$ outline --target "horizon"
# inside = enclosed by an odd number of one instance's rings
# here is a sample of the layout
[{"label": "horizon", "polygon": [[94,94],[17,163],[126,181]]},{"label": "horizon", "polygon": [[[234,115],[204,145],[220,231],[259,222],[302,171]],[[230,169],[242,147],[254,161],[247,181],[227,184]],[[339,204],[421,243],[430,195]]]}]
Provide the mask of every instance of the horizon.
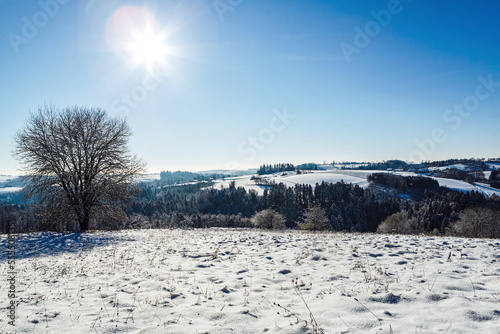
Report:
[{"label": "horizon", "polygon": [[4,0],[0,2],[2,8],[0,70],[6,80],[0,95],[4,101],[0,135],[0,175],[17,175],[20,167],[11,155],[13,137],[31,113],[47,102],[61,108],[76,105],[103,108],[112,116],[125,117],[134,133],[130,140],[131,151],[147,163],[149,174],[165,171],[247,170],[265,164],[346,161],[384,161],[393,159],[417,162],[479,157],[489,158],[500,156],[497,146],[500,136],[496,125],[500,123],[500,39],[496,16],[500,3],[488,0],[477,4],[466,1],[444,2],[397,0],[352,3],[346,0],[332,2],[314,1],[306,2],[277,0],[263,3],[247,1],[171,1],[167,3],[152,0],[105,3],[89,0],[43,0],[29,3]]},{"label": "horizon", "polygon": [[[205,169],[175,169],[165,168],[154,171],[147,170],[149,171],[138,175],[155,175],[164,172],[188,172],[196,174],[198,173],[219,172],[244,172],[252,170],[257,170],[264,165],[273,165],[283,163],[290,163],[295,166],[302,164],[311,163],[318,165],[318,167],[323,166],[343,165],[360,164],[376,164],[398,159],[384,159],[386,160],[368,161],[339,161],[321,162],[323,163],[310,161],[306,162],[292,163],[288,161],[273,162],[247,168],[235,169],[223,169],[219,168]],[[485,162],[499,162],[500,158],[488,157],[469,157],[467,158],[454,158],[442,160],[426,161],[420,163],[427,163],[444,162],[448,160],[481,160]],[[23,175],[20,173],[0,173],[0,176],[11,176],[18,177]],[[411,165],[408,161],[404,161]],[[413,163],[418,165],[419,163]]]}]

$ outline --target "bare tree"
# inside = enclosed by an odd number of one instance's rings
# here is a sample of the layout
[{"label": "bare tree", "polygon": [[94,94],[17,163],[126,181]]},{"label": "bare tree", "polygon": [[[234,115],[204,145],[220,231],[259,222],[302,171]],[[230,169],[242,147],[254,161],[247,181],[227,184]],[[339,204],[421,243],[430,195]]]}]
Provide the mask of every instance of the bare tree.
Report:
[{"label": "bare tree", "polygon": [[252,218],[253,225],[258,228],[269,229],[282,229],[286,228],[284,216],[272,209],[266,209],[256,213]]},{"label": "bare tree", "polygon": [[14,139],[14,155],[24,167],[27,196],[45,207],[46,219],[53,222],[74,221],[78,223],[80,230],[88,230],[90,222],[102,219],[120,219],[125,216],[119,202],[130,197],[135,176],[144,171],[145,165],[140,159],[130,154],[128,143],[132,131],[124,119],[110,117],[104,110],[98,108],[72,107],[61,110],[51,106],[46,105],[39,108],[37,113],[31,113],[23,129],[18,132]]},{"label": "bare tree", "polygon": [[481,238],[500,238],[500,210],[486,207],[472,207],[461,211],[459,220],[452,225],[450,231],[452,235],[464,237]]}]

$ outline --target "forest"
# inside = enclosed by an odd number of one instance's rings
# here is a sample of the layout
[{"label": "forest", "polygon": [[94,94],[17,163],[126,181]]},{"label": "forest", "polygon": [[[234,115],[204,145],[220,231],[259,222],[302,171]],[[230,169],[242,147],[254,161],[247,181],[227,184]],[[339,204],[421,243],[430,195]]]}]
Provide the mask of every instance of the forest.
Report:
[{"label": "forest", "polygon": [[[500,199],[496,196],[488,197],[476,192],[463,193],[439,186],[433,179],[422,177],[407,177],[384,173],[376,173],[369,176],[370,186],[366,189],[343,182],[335,183],[322,183],[315,186],[298,184],[293,187],[288,187],[281,183],[265,186],[264,194],[260,196],[253,190],[248,191],[232,182],[227,188],[214,188],[212,181],[202,181],[181,185],[166,185],[160,180],[140,184],[140,190],[130,201],[121,203],[127,216],[125,220],[120,222],[92,221],[91,229],[158,228],[256,227],[255,220],[259,213],[268,212],[283,221],[281,227],[292,228],[304,228],[306,222],[314,214],[316,221],[326,222],[317,226],[309,224],[307,229],[317,229],[337,231],[368,232],[428,233],[444,235],[452,233],[454,224],[459,221],[465,209],[486,210],[496,216],[500,211]],[[15,222],[20,232],[47,230],[63,231],[69,229],[69,225],[42,226],[36,218],[36,205],[28,203],[20,205],[4,204],[0,205],[1,232],[5,233],[9,222]],[[385,187],[390,187],[398,191],[387,192]],[[272,224],[263,225],[259,222],[259,226],[276,227]]]}]

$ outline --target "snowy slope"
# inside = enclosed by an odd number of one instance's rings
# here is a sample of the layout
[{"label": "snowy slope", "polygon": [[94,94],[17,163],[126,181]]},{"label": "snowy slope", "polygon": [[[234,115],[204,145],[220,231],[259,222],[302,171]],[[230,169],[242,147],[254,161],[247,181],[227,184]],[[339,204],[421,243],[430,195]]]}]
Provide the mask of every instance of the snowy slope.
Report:
[{"label": "snowy slope", "polygon": [[440,186],[442,186],[455,190],[466,192],[472,191],[473,190],[478,191],[477,187],[466,182],[458,180],[445,178],[431,177],[434,179],[438,181]]},{"label": "snowy slope", "polygon": [[500,195],[500,190],[498,189],[492,188],[487,184],[480,183],[476,183],[476,186],[463,181],[451,179],[432,177],[439,182],[440,186],[448,187],[448,188],[464,192],[468,192],[474,190],[482,193],[486,195],[486,196],[490,196],[494,194]]},{"label": "snowy slope", "polygon": [[500,196],[500,189],[497,189],[492,187],[488,184],[480,183],[476,183],[477,188],[488,196],[492,196],[494,194],[498,196]]},{"label": "snowy slope", "polygon": [[[296,184],[308,184],[314,187],[317,183],[321,183],[322,181],[336,183],[342,180],[347,183],[355,184],[365,188],[369,185],[366,180],[367,176],[373,173],[384,173],[388,171],[362,170],[343,170],[341,171],[315,171],[311,173],[298,175],[294,172],[280,173],[261,176],[265,179],[279,183],[283,183],[288,186],[292,187]],[[455,190],[466,192],[472,191],[472,190],[481,192],[488,196],[495,194],[500,195],[500,190],[492,188],[484,184],[472,185],[466,182],[458,180],[433,177],[432,178],[438,181],[440,185]],[[235,181],[237,187],[243,187],[248,191],[251,189],[256,190],[259,194],[263,194],[265,186],[257,186],[250,176],[244,176],[240,177],[228,178],[224,180],[217,180],[214,188],[228,187],[231,181]],[[410,172],[396,172],[393,174],[404,176],[418,176],[418,174]],[[288,174],[283,177],[282,174]]]},{"label": "snowy slope", "polygon": [[2,183],[8,181],[8,180],[16,178],[16,176],[8,175],[0,175],[0,183]]},{"label": "snowy slope", "polygon": [[[310,309],[317,324],[325,333],[445,333],[449,334],[468,333],[495,334],[500,332],[500,283],[500,244],[498,240],[363,234],[283,232],[252,230],[212,229],[208,230],[158,230],[99,232],[80,236],[75,234],[38,233],[19,236],[17,244],[17,333],[252,333],[312,333]],[[9,301],[5,296],[0,299],[0,332],[9,330],[6,319],[6,308]],[[0,254],[1,276],[6,277],[6,251]],[[0,290],[7,292],[7,279],[1,279]]]},{"label": "snowy slope", "polygon": [[[342,181],[349,183],[356,184],[363,187],[367,187],[368,183],[365,175],[361,175],[361,177],[355,176],[351,176],[346,173],[327,171],[316,171],[311,173],[298,175],[294,172],[278,173],[261,176],[270,182],[274,181],[276,184],[283,183],[287,186],[293,187],[297,184],[308,184],[314,187],[316,183],[329,182],[336,183]],[[233,180],[236,184],[236,187],[244,187],[247,191],[254,190],[262,195],[265,187],[256,185],[252,179],[251,181],[252,176],[243,176],[239,177],[226,178],[223,180],[217,180],[213,188],[228,187]],[[282,174],[287,174],[286,176],[282,176]]]},{"label": "snowy slope", "polygon": [[241,176],[239,177],[234,177],[226,178],[223,180],[219,179],[214,181],[216,182],[215,183],[212,187],[216,189],[220,189],[222,187],[227,189],[232,181],[236,182],[236,187],[242,187],[246,189],[246,191],[255,190],[261,196],[264,192],[264,188],[266,187],[261,186],[257,186],[253,180],[251,180],[251,176]]},{"label": "snowy slope", "polygon": [[500,163],[486,163],[486,164],[489,168],[500,169]]},{"label": "snowy slope", "polygon": [[463,164],[452,164],[454,165],[450,165],[439,167],[430,167],[429,170],[442,170],[451,169],[453,168],[465,171],[468,169],[468,166]]},{"label": "snowy slope", "polygon": [[158,173],[153,173],[151,174],[143,174],[137,177],[136,180],[138,182],[149,182],[157,180],[161,179],[160,178],[160,174]]},{"label": "snowy slope", "polygon": [[357,184],[361,186],[367,186],[366,178],[355,177],[344,174],[337,173],[319,172],[313,173],[288,176],[278,176],[274,178],[275,182],[278,183],[282,182],[286,185],[290,186],[294,186],[296,184],[306,184],[313,185],[319,184],[323,182],[328,182],[335,183],[343,181],[343,182],[348,183]]},{"label": "snowy slope", "polygon": [[0,194],[5,193],[12,193],[17,192],[22,190],[24,188],[18,187],[3,187],[5,188],[0,188]]}]

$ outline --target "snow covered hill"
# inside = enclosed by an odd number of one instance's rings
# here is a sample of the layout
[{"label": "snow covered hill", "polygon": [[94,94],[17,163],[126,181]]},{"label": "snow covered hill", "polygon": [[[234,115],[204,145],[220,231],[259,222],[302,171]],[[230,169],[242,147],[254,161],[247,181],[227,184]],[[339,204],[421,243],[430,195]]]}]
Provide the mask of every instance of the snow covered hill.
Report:
[{"label": "snow covered hill", "polygon": [[[371,173],[389,172],[387,171],[365,170],[339,170],[337,171],[314,171],[310,173],[298,175],[294,172],[277,173],[268,175],[263,175],[262,178],[269,181],[273,181],[277,183],[283,183],[288,186],[293,186],[296,184],[308,184],[314,187],[317,183],[321,183],[322,181],[335,183],[342,181],[349,183],[358,185],[365,188],[369,186],[366,177]],[[500,189],[491,188],[489,185],[480,183],[473,185],[463,181],[451,179],[439,178],[433,178],[438,181],[440,185],[451,189],[466,192],[473,191],[478,191],[488,196],[495,194],[500,197]],[[265,186],[257,186],[250,176],[243,176],[241,177],[227,178],[223,180],[217,180],[214,188],[228,187],[231,182],[235,181],[237,187],[244,187],[248,191],[252,189],[256,191],[260,194],[263,194]],[[410,172],[394,172],[394,174],[404,176],[417,176],[418,174]]]},{"label": "snow covered hill", "polygon": [[[500,332],[500,244],[498,240],[339,233],[314,234],[297,231],[277,231],[212,229],[208,230],[155,230],[104,232],[76,234],[38,233],[17,236],[16,287],[17,316],[16,329],[18,333],[297,333],[313,333],[312,316],[323,333],[473,333],[491,334]],[[0,288],[6,295],[0,299],[0,333],[12,332],[6,318],[8,280],[1,279]],[[6,251],[0,257],[2,277],[7,277]]]},{"label": "snow covered hill", "polygon": [[22,190],[24,188],[18,187],[0,187],[0,194],[9,193],[14,193]]}]

